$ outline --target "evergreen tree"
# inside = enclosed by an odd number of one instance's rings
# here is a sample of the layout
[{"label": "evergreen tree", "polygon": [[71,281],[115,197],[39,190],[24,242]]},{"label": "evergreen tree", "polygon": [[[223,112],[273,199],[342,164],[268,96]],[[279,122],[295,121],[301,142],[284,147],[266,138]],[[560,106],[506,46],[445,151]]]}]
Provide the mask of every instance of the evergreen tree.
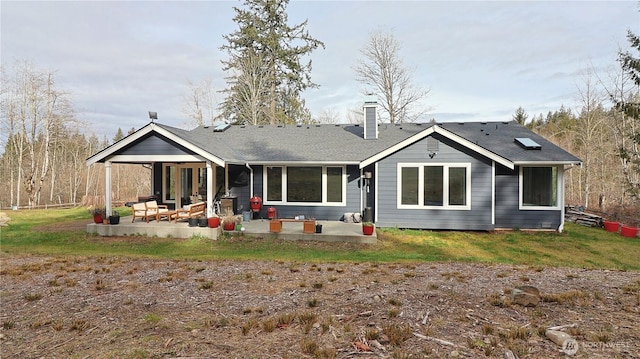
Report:
[{"label": "evergreen tree", "polygon": [[[640,55],[640,37],[628,31],[627,37],[632,49],[619,53],[618,60],[624,72],[629,75],[635,87],[634,92],[628,98],[613,98],[616,108],[624,114],[624,121],[628,123],[625,127],[627,131],[626,135],[630,141],[623,142],[619,149],[619,155],[624,163],[625,177],[630,194],[640,201],[640,89]],[[630,52],[633,50],[636,54],[636,56]]]},{"label": "evergreen tree", "polygon": [[[226,91],[227,96],[221,106],[221,115],[232,122],[245,121],[242,113],[238,113],[237,108],[248,108],[242,101],[246,101],[247,84],[252,82],[246,78],[259,74],[266,78],[265,90],[252,97],[252,101],[259,100],[265,110],[260,113],[261,119],[256,123],[292,123],[306,117],[308,112],[300,95],[308,87],[318,87],[310,80],[311,62],[303,63],[303,57],[308,55],[319,46],[325,47],[322,42],[311,37],[306,29],[307,21],[291,26],[287,22],[288,18],[286,11],[288,0],[245,0],[242,8],[234,7],[235,13],[234,21],[238,24],[238,30],[223,37],[228,43],[220,48],[229,53],[229,59],[223,62],[225,71],[232,72],[227,81],[229,86]],[[247,57],[256,57],[260,58],[263,67],[262,71],[252,70],[247,74]]]},{"label": "evergreen tree", "polygon": [[521,125],[525,125],[527,118],[528,120],[528,115],[522,107],[519,107],[516,111],[512,117],[515,122]]},{"label": "evergreen tree", "polygon": [[113,143],[115,143],[119,141],[124,138],[124,136],[123,132],[121,128],[118,128],[116,133],[113,139]]}]

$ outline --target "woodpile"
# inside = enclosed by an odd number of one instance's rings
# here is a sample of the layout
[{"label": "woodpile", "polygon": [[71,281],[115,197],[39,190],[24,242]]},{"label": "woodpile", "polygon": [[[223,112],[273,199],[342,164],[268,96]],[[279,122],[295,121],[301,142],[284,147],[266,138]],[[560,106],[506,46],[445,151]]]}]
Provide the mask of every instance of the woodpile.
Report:
[{"label": "woodpile", "polygon": [[565,221],[570,222],[576,223],[584,226],[593,227],[602,227],[603,225],[604,218],[598,215],[588,213],[574,206],[569,206],[565,208]]}]

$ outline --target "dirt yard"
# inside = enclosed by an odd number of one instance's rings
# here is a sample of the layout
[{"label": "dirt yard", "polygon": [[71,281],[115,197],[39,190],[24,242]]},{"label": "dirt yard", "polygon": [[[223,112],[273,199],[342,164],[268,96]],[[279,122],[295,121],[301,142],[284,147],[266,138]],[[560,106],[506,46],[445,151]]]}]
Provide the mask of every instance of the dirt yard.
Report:
[{"label": "dirt yard", "polygon": [[[15,256],[2,254],[0,271],[0,354],[2,358],[508,358],[640,358],[640,273],[634,272],[455,263],[397,264],[349,263],[308,263],[233,261],[211,262],[108,258]],[[542,299],[536,306],[526,307],[513,303],[510,296],[514,288],[523,285],[538,287]],[[563,329],[575,339],[579,349],[563,348],[544,337],[545,328],[552,326],[568,326]]]}]

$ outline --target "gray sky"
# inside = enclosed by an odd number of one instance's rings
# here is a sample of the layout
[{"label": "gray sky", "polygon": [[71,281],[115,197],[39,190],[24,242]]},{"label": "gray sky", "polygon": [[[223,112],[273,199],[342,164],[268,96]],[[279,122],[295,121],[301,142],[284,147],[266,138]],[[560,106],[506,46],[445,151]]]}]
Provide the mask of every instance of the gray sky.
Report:
[{"label": "gray sky", "polygon": [[[306,91],[303,95],[313,116],[330,107],[346,123],[348,110],[359,107],[364,100],[352,69],[370,32],[376,29],[391,30],[402,45],[401,55],[406,66],[414,69],[414,83],[431,91],[424,104],[431,109],[427,117],[442,121],[476,121],[509,120],[520,105],[531,116],[556,110],[562,105],[576,109],[576,87],[580,82],[580,73],[591,66],[599,72],[616,66],[617,51],[628,46],[625,35],[628,29],[640,34],[638,3],[634,1],[570,2],[490,1],[291,1],[288,7],[289,24],[293,25],[308,19],[309,34],[325,43],[326,49],[317,49],[310,57],[313,62],[312,79],[320,88]],[[224,42],[222,36],[237,30],[232,7],[242,5],[236,1],[4,1],[0,3],[0,46],[2,65],[11,69],[16,60],[28,60],[38,68],[56,72],[57,88],[71,93],[79,118],[89,122],[96,135],[112,138],[119,126],[125,131],[133,127],[137,129],[149,122],[147,111],[157,111],[160,123],[184,128],[187,121],[182,111],[184,99],[189,93],[188,81],[197,83],[209,78],[217,91],[226,85],[220,61],[228,57],[218,49]],[[217,102],[224,96],[217,94]]]}]

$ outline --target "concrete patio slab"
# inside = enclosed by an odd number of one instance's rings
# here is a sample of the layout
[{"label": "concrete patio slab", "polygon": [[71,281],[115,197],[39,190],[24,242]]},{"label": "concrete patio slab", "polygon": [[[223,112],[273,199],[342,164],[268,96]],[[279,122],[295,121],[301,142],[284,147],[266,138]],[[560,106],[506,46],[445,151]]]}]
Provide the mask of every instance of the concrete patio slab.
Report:
[{"label": "concrete patio slab", "polygon": [[[377,237],[376,232],[372,235],[363,235],[361,223],[346,223],[338,221],[317,221],[317,224],[322,225],[322,233],[303,233],[303,222],[283,222],[282,231],[278,233],[270,233],[269,228],[269,219],[256,219],[241,222],[244,232],[231,231],[231,235],[241,235],[269,239],[296,240],[311,240],[331,242],[370,243],[377,243]],[[215,240],[223,233],[222,228],[194,227],[189,227],[187,222],[171,222],[164,220],[157,222],[153,220],[148,223],[144,221],[131,222],[133,216],[121,217],[120,223],[116,225],[109,225],[92,223],[87,225],[87,232],[101,236],[138,236],[169,238],[189,238],[193,236],[200,236]]]}]

